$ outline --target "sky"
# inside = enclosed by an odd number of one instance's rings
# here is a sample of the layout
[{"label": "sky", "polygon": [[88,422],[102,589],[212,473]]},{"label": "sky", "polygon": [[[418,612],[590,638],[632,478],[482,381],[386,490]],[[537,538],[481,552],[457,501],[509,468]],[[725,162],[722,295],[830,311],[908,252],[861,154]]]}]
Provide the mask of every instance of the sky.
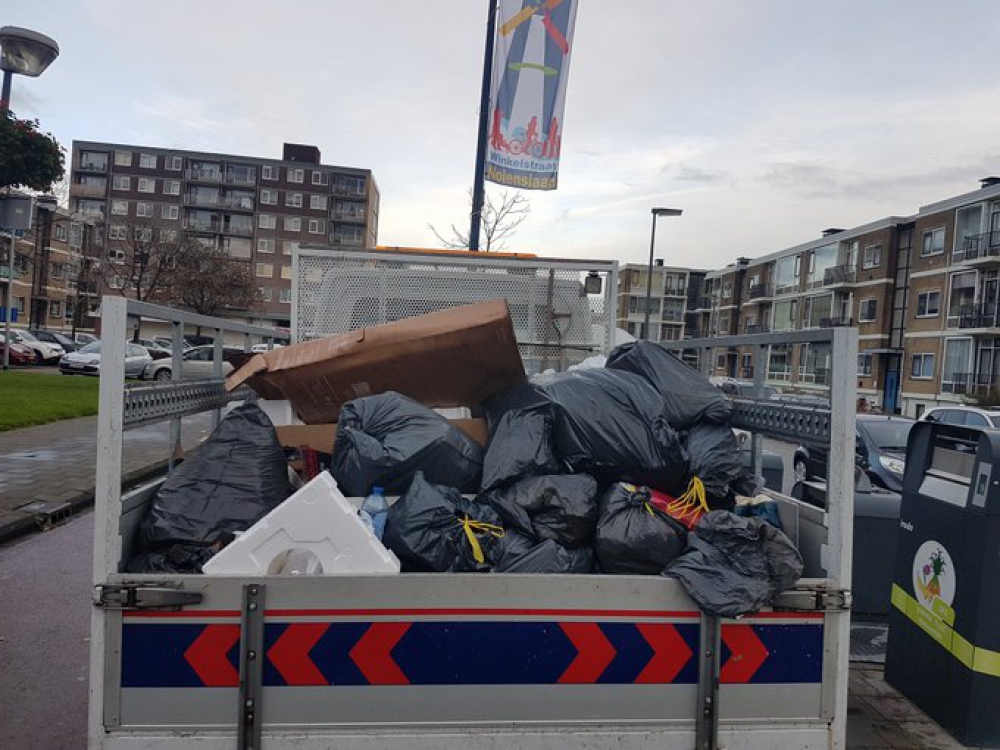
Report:
[{"label": "sky", "polygon": [[[558,190],[526,192],[532,210],[506,248],[551,256],[647,262],[652,206],[681,208],[683,216],[658,220],[656,254],[668,264],[712,268],[816,239],[827,226],[848,228],[891,215],[911,215],[922,205],[976,189],[980,178],[1000,174],[1000,88],[993,41],[1000,36],[1000,4],[991,0],[810,0],[580,0],[568,83]],[[62,54],[40,78],[15,77],[11,105],[17,116],[37,118],[68,150],[74,138],[279,158],[284,141],[318,145],[325,163],[372,169],[381,193],[379,244],[439,247],[428,225],[467,227],[488,3],[481,0],[238,0],[169,0],[22,0],[4,4],[0,24],[28,27],[57,39]],[[486,184],[494,197],[504,189]]]}]

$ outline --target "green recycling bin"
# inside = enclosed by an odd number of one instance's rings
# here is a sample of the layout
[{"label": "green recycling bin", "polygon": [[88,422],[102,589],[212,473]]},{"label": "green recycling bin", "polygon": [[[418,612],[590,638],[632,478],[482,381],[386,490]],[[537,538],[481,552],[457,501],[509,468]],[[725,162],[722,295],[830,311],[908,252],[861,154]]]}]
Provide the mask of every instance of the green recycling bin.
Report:
[{"label": "green recycling bin", "polygon": [[890,627],[885,670],[885,680],[966,745],[1000,747],[1000,432],[920,421],[909,435],[891,600]]}]

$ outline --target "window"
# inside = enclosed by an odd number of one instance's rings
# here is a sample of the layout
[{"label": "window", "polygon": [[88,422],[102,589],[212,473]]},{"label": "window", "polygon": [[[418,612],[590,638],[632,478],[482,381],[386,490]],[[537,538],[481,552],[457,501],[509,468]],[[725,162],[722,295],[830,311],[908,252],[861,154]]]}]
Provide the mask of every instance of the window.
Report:
[{"label": "window", "polygon": [[296,232],[301,231],[301,218],[297,217],[284,217],[283,222],[283,229],[286,231],[292,231]]},{"label": "window", "polygon": [[133,227],[133,235],[136,241],[147,242],[152,241],[153,232],[151,227]]},{"label": "window", "polygon": [[941,254],[944,249],[945,231],[943,227],[925,232],[923,236],[923,244],[921,252],[921,257],[926,257]]},{"label": "window", "polygon": [[174,180],[163,180],[163,194],[168,195],[180,195],[180,181]]},{"label": "window", "polygon": [[58,318],[62,316],[62,306],[61,301],[51,301],[49,309],[49,318]]},{"label": "window", "polygon": [[873,298],[861,300],[859,307],[859,322],[871,322],[876,320],[877,316],[877,306],[878,300]]},{"label": "window", "polygon": [[151,169],[155,169],[157,166],[157,156],[153,154],[140,153],[140,168]]},{"label": "window", "polygon": [[279,292],[279,302],[289,304],[291,301],[291,288],[282,288]]},{"label": "window", "polygon": [[983,205],[980,204],[960,209],[957,213],[953,256],[961,258],[967,249],[973,252],[973,257],[977,257],[981,238],[980,234],[982,226]]},{"label": "window", "polygon": [[258,214],[258,227],[264,229],[276,229],[276,216],[269,214]]},{"label": "window", "polygon": [[365,177],[343,176],[337,176],[335,183],[334,190],[337,194],[348,195],[363,196],[365,192]]},{"label": "window", "polygon": [[845,264],[851,272],[856,269],[860,244],[858,240],[855,240],[848,243],[845,258]]},{"label": "window", "polygon": [[272,205],[276,205],[278,201],[278,191],[271,189],[262,189],[260,192],[260,200],[261,204]]},{"label": "window", "polygon": [[262,300],[269,303],[272,299],[272,292],[271,288],[260,286],[259,289],[260,295]]},{"label": "window", "polygon": [[299,248],[300,243],[297,241],[284,241],[282,250],[283,254],[288,256],[292,255],[294,250]]},{"label": "window", "polygon": [[940,312],[940,291],[919,292],[917,300],[917,317],[937,317]]},{"label": "window", "polygon": [[118,190],[130,190],[130,177],[126,176],[117,175],[113,177],[113,189]]},{"label": "window", "polygon": [[316,234],[325,234],[326,230],[326,224],[325,220],[319,219],[310,219],[309,222],[308,229],[309,233]]},{"label": "window", "polygon": [[872,363],[873,355],[861,353],[858,356],[857,374],[860,376],[870,376],[872,373]]},{"label": "window", "polygon": [[103,200],[76,199],[76,210],[82,213],[104,214],[105,208],[105,204]]},{"label": "window", "polygon": [[287,171],[287,176],[288,182],[295,183],[304,183],[304,169],[300,168],[289,168]]},{"label": "window", "polygon": [[270,238],[259,238],[257,241],[257,249],[258,253],[264,253],[273,254],[275,250],[275,240]]},{"label": "window", "polygon": [[794,291],[798,288],[798,262],[797,257],[787,257],[779,259],[775,265],[775,273],[774,277],[776,294],[782,294]]},{"label": "window", "polygon": [[292,279],[292,267],[289,265],[282,265],[280,274],[282,279]]},{"label": "window", "polygon": [[129,202],[124,200],[112,200],[112,209],[111,211],[112,215],[122,215],[127,216],[129,212],[128,208],[129,206]]},{"label": "window", "polygon": [[881,262],[881,245],[869,245],[864,247],[862,265],[863,269],[871,269],[880,266]]},{"label": "window", "polygon": [[319,185],[324,186],[329,185],[329,173],[320,171],[314,170],[311,176],[313,185]]},{"label": "window", "polygon": [[66,272],[66,264],[62,263],[51,263],[51,277],[54,279],[61,279],[65,278]]},{"label": "window", "polygon": [[961,338],[959,339],[949,339],[945,340],[944,361],[941,376],[942,390],[947,390],[946,384],[953,384],[953,391],[955,385],[967,385],[971,368],[972,348],[972,338]]},{"label": "window", "polygon": [[934,368],[934,354],[928,353],[912,354],[910,376],[914,379],[929,379],[933,378]]},{"label": "window", "polygon": [[948,325],[954,326],[958,325],[963,309],[967,309],[974,304],[975,300],[977,273],[973,271],[952,274],[951,278],[951,287],[948,311]]},{"label": "window", "polygon": [[322,210],[326,210],[328,205],[328,197],[324,195],[310,195],[310,209]]},{"label": "window", "polygon": [[723,286],[722,296],[724,299],[728,299],[732,297],[732,282],[725,282]]},{"label": "window", "polygon": [[127,230],[125,225],[111,224],[108,230],[108,239],[115,240],[125,240],[127,237]]},{"label": "window", "polygon": [[68,234],[66,226],[64,223],[58,223],[53,227],[54,235],[54,239],[64,241],[68,239]]},{"label": "window", "polygon": [[303,195],[299,193],[286,192],[285,205],[291,207],[302,207],[303,203]]},{"label": "window", "polygon": [[178,231],[175,229],[161,229],[159,235],[161,242],[169,243],[176,242],[178,237]]},{"label": "window", "polygon": [[162,206],[161,215],[163,219],[172,220],[177,220],[179,217],[179,206],[171,204],[163,204]]},{"label": "window", "polygon": [[79,158],[79,167],[86,170],[103,171],[107,170],[108,156],[105,152],[81,151]]},{"label": "window", "polygon": [[154,217],[154,208],[152,203],[142,202],[136,202],[136,217],[149,218]]},{"label": "window", "polygon": [[273,165],[263,165],[261,168],[261,177],[265,180],[278,180],[278,167]]},{"label": "window", "polygon": [[273,264],[259,262],[255,264],[255,276],[263,278],[271,278],[273,275]]},{"label": "window", "polygon": [[15,297],[16,307],[20,313],[24,313],[26,308],[26,301],[24,296]]},{"label": "window", "polygon": [[114,162],[116,166],[132,166],[132,153],[125,151],[115,151]]},{"label": "window", "polygon": [[148,178],[138,178],[138,191],[144,193],[155,193],[156,180]]},{"label": "window", "polygon": [[716,368],[724,369],[726,366],[726,354],[719,354],[716,358]]},{"label": "window", "polygon": [[178,156],[165,156],[165,166],[167,170],[174,171],[180,171],[182,168],[182,157]]}]

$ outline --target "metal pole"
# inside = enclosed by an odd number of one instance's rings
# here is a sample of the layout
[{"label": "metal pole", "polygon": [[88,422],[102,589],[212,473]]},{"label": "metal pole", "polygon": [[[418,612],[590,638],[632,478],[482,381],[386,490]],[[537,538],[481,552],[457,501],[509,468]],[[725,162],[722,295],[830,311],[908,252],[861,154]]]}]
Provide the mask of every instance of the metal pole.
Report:
[{"label": "metal pole", "polygon": [[654,258],[655,232],[657,219],[657,215],[654,211],[652,215],[652,223],[650,247],[648,268],[646,298],[646,306],[644,320],[644,338],[651,340],[649,333],[651,298],[651,289]]},{"label": "metal pole", "polygon": [[488,0],[488,17],[479,118],[475,171],[472,200],[471,220],[469,236],[469,251],[478,251],[479,247],[482,211],[484,200],[484,187],[485,165],[489,123],[490,94],[492,79],[492,65],[496,20],[496,0]]},{"label": "metal pole", "polygon": [[2,94],[0,97],[0,115],[7,115],[10,108],[10,102],[12,78],[13,72],[6,69],[3,73]]},{"label": "metal pole", "polygon": [[[9,370],[9,348],[11,343],[10,332],[10,319],[12,315],[14,255],[15,253],[13,233],[8,233],[7,242],[8,254],[7,287],[5,302],[6,307],[4,317],[4,336],[3,371]],[[5,89],[7,88],[6,77],[5,75]]]}]

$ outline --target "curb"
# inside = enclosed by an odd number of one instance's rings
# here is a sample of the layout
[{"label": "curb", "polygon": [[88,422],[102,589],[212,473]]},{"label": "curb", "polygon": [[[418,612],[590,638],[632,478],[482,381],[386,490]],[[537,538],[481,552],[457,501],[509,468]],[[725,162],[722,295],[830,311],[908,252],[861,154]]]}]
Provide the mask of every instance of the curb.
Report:
[{"label": "curb", "polygon": [[[75,496],[66,501],[53,513],[42,513],[34,515],[28,515],[0,525],[0,545],[34,532],[46,531],[68,520],[80,512],[92,506],[95,500],[94,489],[90,489]],[[122,487],[123,493],[133,485],[142,483],[164,473],[168,465],[168,460],[161,460],[125,474],[122,479]]]}]

